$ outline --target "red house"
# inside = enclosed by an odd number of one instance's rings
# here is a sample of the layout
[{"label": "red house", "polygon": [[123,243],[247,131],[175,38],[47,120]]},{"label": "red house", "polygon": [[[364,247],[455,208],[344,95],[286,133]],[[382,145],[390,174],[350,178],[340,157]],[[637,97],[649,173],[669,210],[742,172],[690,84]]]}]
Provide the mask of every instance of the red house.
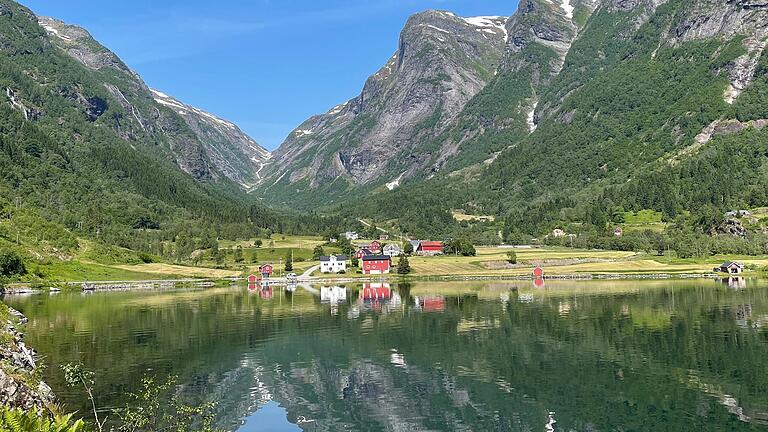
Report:
[{"label": "red house", "polygon": [[360,260],[361,259],[368,255],[372,255],[372,253],[369,249],[365,248],[361,248],[363,249],[359,249],[355,254],[355,257]]},{"label": "red house", "polygon": [[382,251],[382,246],[380,242],[378,241],[373,241],[369,246],[368,248],[372,253],[377,254],[381,253]]},{"label": "red house", "polygon": [[369,275],[376,274],[386,274],[390,273],[391,267],[391,257],[384,255],[367,255],[362,258],[362,266],[363,274]]},{"label": "red house", "polygon": [[259,271],[262,275],[263,278],[269,278],[273,273],[273,266],[270,264],[266,264],[259,267]]},{"label": "red house", "polygon": [[252,274],[248,276],[247,280],[249,284],[253,284],[257,283],[259,279],[258,276]]},{"label": "red house", "polygon": [[533,274],[534,278],[539,279],[543,278],[544,274],[544,271],[542,267],[536,267],[533,272]]},{"label": "red house", "polygon": [[432,256],[439,255],[443,254],[443,248],[444,246],[442,242],[430,241],[425,241],[420,243],[416,252],[418,255],[427,256]]}]

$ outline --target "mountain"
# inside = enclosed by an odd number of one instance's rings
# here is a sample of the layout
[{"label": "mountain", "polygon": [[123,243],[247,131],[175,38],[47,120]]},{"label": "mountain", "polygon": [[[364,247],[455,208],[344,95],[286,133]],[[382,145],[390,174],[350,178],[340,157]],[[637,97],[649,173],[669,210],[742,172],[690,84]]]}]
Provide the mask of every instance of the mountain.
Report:
[{"label": "mountain", "polygon": [[[272,155],[240,130],[236,125],[174,99],[159,91],[148,88],[141,78],[131,70],[114,54],[94,40],[86,30],[51,18],[39,17],[38,22],[48,35],[49,42],[90,70],[105,72],[118,79],[113,82],[107,80],[102,84],[117,105],[128,114],[112,125],[123,139],[137,141],[146,139],[166,142],[180,168],[198,179],[215,179],[223,176],[248,189],[259,179],[259,172]],[[81,99],[84,95],[75,93],[71,97]],[[104,110],[108,109],[110,102],[105,100]],[[98,118],[98,108],[94,113],[94,120]]]},{"label": "mountain", "polygon": [[429,11],[410,17],[401,35],[398,50],[379,71],[368,79],[360,96],[335,107],[327,113],[310,118],[294,130],[275,153],[273,162],[266,170],[258,190],[268,199],[294,197],[297,191],[308,200],[304,204],[319,203],[311,198],[319,191],[327,192],[321,196],[331,199],[352,188],[371,188],[384,185],[390,189],[397,187],[402,180],[434,170],[447,155],[439,147],[424,145],[454,122],[455,118],[472,98],[492,80],[501,60],[507,35],[504,17],[461,18],[449,12]]},{"label": "mountain", "polygon": [[[82,29],[53,19],[37,17],[32,11],[10,0],[0,0],[0,249],[10,249],[23,256],[30,268],[73,259],[87,248],[95,261],[125,262],[125,255],[135,262],[138,253],[189,263],[193,250],[214,247],[216,238],[252,238],[272,231],[310,233],[325,230],[326,221],[313,215],[297,216],[272,212],[243,191],[258,180],[258,172],[271,156],[232,124],[148,88],[140,77]],[[131,251],[109,252],[114,245]]]},{"label": "mountain", "polygon": [[[403,112],[399,100],[383,98],[381,108],[360,128],[345,128],[337,135],[327,135],[330,120],[359,118],[359,103],[374,100],[365,92],[358,98],[302,125],[275,154],[278,162],[260,188],[266,199],[278,202],[295,200],[297,205],[335,204],[350,215],[397,223],[402,230],[423,235],[445,233],[455,229],[451,209],[503,219],[503,230],[539,236],[558,225],[604,222],[614,212],[649,209],[662,212],[668,220],[686,215],[721,214],[725,209],[758,207],[768,205],[766,164],[768,72],[768,4],[755,0],[523,0],[498,37],[507,42],[485,67],[488,73],[450,113],[429,124],[426,132],[418,128],[399,128],[396,143],[368,132],[375,124],[408,125],[407,121],[383,122],[381,113]],[[409,46],[409,30],[424,17],[454,21],[449,13],[430,12],[412,19],[401,37],[401,45]],[[435,52],[454,52],[443,33],[435,30],[433,36],[425,37]],[[412,62],[406,70],[416,76],[443,64]],[[495,236],[501,225],[487,224],[485,236]],[[439,86],[433,100],[445,99],[450,92]],[[449,29],[458,38],[465,37],[458,27]],[[430,20],[424,27],[441,27]]]}]

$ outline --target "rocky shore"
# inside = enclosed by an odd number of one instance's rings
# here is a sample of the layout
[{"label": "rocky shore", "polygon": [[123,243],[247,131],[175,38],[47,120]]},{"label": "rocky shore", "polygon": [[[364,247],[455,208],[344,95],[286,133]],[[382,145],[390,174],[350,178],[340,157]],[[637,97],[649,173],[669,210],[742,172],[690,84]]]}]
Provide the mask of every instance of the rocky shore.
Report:
[{"label": "rocky shore", "polygon": [[0,316],[2,320],[0,327],[0,404],[7,407],[15,407],[27,410],[45,411],[51,408],[55,399],[51,388],[41,380],[40,367],[35,350],[28,347],[23,340],[23,333],[19,330],[28,320],[24,315],[12,308],[0,303]]}]

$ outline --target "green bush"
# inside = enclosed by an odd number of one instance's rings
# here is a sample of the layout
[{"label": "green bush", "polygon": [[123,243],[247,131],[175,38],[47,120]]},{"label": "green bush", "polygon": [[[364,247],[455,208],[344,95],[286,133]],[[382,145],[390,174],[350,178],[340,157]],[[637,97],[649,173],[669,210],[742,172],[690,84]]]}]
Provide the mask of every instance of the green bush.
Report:
[{"label": "green bush", "polygon": [[90,430],[82,420],[72,421],[72,415],[60,416],[50,418],[33,411],[26,411],[5,407],[0,407],[0,431],[5,432],[86,432]]}]

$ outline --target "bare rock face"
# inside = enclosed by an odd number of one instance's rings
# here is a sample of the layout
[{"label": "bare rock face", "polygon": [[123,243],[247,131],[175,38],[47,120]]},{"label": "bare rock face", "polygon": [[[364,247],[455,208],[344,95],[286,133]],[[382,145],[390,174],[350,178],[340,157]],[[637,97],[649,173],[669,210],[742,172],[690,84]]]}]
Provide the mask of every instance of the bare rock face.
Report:
[{"label": "bare rock face", "polygon": [[[332,109],[328,113],[311,118],[295,129],[275,154],[275,159],[260,187],[269,188],[279,183],[288,184],[306,180],[312,189],[341,177],[351,184],[391,183],[423,169],[432,154],[422,146],[448,125],[471,99],[493,78],[500,61],[506,38],[506,17],[461,18],[449,12],[428,11],[411,17],[402,32],[398,50],[377,73],[369,78],[359,96]],[[393,161],[404,161],[404,172],[393,168]]]},{"label": "bare rock face", "polygon": [[721,223],[720,225],[712,229],[710,233],[712,235],[721,235],[738,237],[745,238],[749,232],[743,226],[739,220],[734,218],[730,218]]},{"label": "bare rock face", "polygon": [[[4,406],[41,411],[54,403],[54,395],[49,386],[34,377],[37,367],[36,352],[23,343],[23,336],[17,329],[13,322],[7,321],[0,331],[9,342],[0,345],[0,401]],[[9,308],[13,315],[19,317],[21,323],[26,322],[26,317],[14,310]]]}]

